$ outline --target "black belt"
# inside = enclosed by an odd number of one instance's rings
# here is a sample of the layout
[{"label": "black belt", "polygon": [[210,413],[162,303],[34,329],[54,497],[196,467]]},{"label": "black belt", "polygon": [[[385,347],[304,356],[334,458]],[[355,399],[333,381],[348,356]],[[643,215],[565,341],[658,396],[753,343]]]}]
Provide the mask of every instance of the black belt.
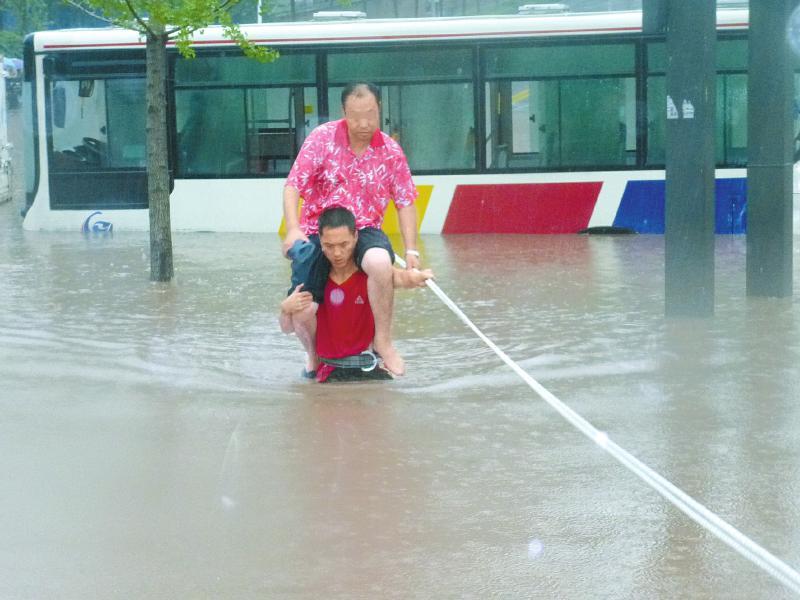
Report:
[{"label": "black belt", "polygon": [[349,356],[338,358],[329,358],[319,357],[323,363],[339,368],[352,369],[360,369],[366,372],[374,370],[378,365],[379,357],[373,352],[368,350],[356,355]]}]

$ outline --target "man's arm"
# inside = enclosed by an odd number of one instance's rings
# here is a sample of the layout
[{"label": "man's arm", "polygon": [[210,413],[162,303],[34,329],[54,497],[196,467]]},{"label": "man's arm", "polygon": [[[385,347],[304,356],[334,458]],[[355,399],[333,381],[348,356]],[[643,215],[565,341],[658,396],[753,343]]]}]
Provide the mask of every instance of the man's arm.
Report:
[{"label": "man's arm", "polygon": [[420,264],[420,260],[417,251],[417,217],[416,206],[413,204],[403,207],[398,207],[397,211],[400,230],[405,249],[405,258],[408,269],[418,268]]},{"label": "man's arm", "polygon": [[427,280],[435,278],[431,269],[422,270],[415,269],[400,269],[393,266],[393,283],[395,288],[405,288],[424,287]]},{"label": "man's arm", "polygon": [[281,310],[279,321],[281,329],[283,333],[292,333],[294,330],[291,320],[292,315],[305,309],[313,302],[312,293],[305,291],[301,291],[302,283],[295,288],[293,292],[282,301],[280,306]]},{"label": "man's arm", "polygon": [[285,256],[296,240],[308,241],[308,239],[299,227],[298,214],[298,206],[300,198],[300,192],[291,185],[284,186],[283,197],[283,209],[286,228],[286,235],[283,242],[283,252]]}]

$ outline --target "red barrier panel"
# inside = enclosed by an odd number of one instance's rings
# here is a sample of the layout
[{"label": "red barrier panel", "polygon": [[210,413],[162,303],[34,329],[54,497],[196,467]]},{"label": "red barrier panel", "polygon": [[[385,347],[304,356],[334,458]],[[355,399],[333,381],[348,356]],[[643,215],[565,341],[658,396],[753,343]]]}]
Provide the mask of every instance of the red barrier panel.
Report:
[{"label": "red barrier panel", "polygon": [[458,185],[443,228],[443,233],[525,233],[548,234],[574,233],[587,227],[603,182],[580,182],[573,183]]}]

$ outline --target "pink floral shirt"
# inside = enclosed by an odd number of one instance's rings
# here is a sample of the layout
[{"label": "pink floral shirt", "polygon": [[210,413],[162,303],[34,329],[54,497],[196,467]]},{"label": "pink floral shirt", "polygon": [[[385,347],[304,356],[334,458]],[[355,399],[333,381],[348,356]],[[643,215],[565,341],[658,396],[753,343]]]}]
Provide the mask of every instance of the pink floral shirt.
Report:
[{"label": "pink floral shirt", "polygon": [[331,206],[343,206],[355,214],[357,228],[371,227],[380,228],[387,205],[391,199],[398,208],[412,205],[418,193],[412,181],[409,167],[401,147],[389,136],[379,130],[374,135],[370,145],[359,158],[350,149],[346,120],[327,122],[314,129],[303,144],[286,181],[286,186],[291,186],[299,191],[303,201],[299,224],[302,231],[307,235],[318,233],[317,220],[322,211]]}]

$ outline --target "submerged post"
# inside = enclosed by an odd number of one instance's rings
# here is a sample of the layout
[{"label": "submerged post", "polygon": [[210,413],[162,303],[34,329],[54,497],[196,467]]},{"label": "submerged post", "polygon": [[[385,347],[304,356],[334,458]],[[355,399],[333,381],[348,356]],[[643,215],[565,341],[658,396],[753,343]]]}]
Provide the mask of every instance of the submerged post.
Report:
[{"label": "submerged post", "polygon": [[683,0],[667,0],[666,137],[665,275],[665,311],[667,316],[704,317],[714,315],[714,262],[715,184],[714,138],[716,87],[716,2],[687,2]]},{"label": "submerged post", "polygon": [[798,0],[775,0],[770,2],[750,2],[749,60],[748,77],[748,169],[746,288],[748,296],[788,297],[792,295],[792,273],[793,267],[792,244],[792,214],[793,136],[793,58],[787,34],[787,28],[793,8]]},{"label": "submerged post", "polygon": [[642,0],[642,30],[644,34],[663,34],[666,28],[667,0]]}]

